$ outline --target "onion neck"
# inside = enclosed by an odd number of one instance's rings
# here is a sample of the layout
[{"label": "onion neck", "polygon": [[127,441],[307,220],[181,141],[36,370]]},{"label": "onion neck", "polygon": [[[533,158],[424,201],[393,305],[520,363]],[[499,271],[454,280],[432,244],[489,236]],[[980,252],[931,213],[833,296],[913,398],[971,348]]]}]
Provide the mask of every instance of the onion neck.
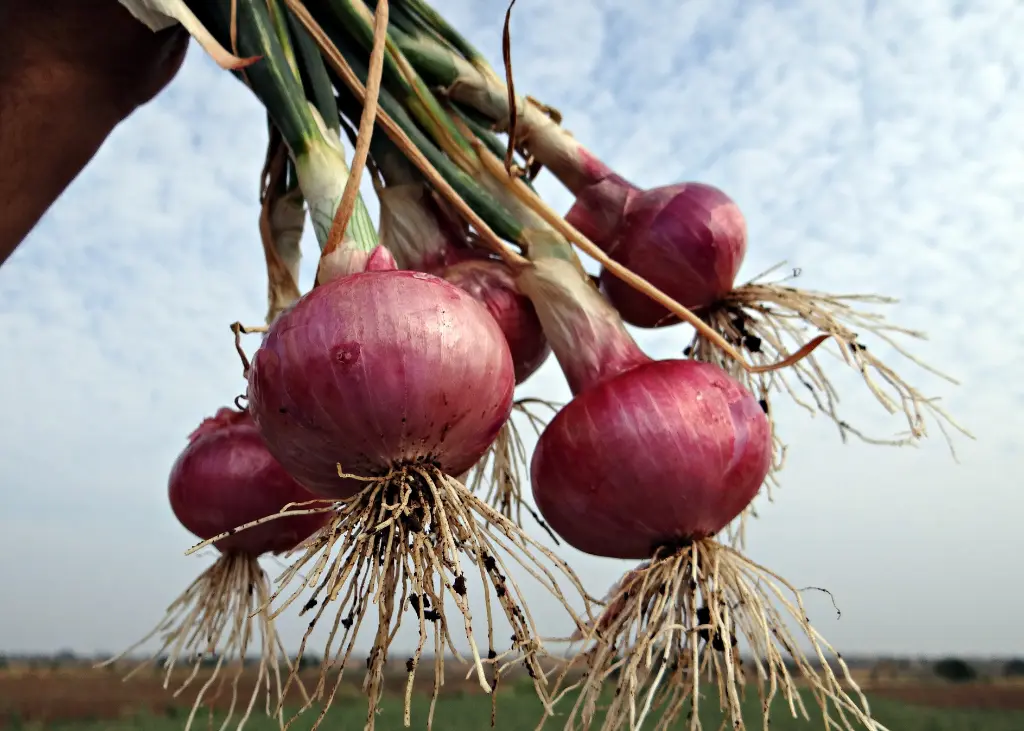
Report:
[{"label": "onion neck", "polygon": [[317,273],[317,282],[321,285],[351,275],[371,271],[392,271],[398,269],[394,258],[389,249],[383,244],[376,245],[372,251],[365,251],[346,240],[337,248],[320,258]]},{"label": "onion neck", "polygon": [[381,215],[381,240],[392,252],[398,265],[403,269],[432,272],[462,260],[466,234],[465,228],[438,205],[427,185],[421,181],[388,186],[378,191]]},{"label": "onion neck", "polygon": [[580,190],[573,205],[565,216],[566,221],[605,252],[611,254],[620,242],[620,233],[625,220],[628,206],[642,191],[617,174],[612,173]]},{"label": "onion neck", "polygon": [[188,443],[191,444],[203,436],[242,424],[252,423],[250,414],[245,410],[234,409],[227,407],[220,407],[213,416],[207,417],[188,435]]},{"label": "onion neck", "polygon": [[[306,140],[305,149],[293,151],[298,182],[309,207],[310,218],[321,250],[326,246],[334,219],[349,177],[349,172],[340,138],[326,126],[316,109],[311,106],[310,110],[317,124],[319,134]],[[373,250],[378,242],[375,228],[360,193],[356,199],[355,207],[345,233],[346,242],[367,253]]]},{"label": "onion neck", "polygon": [[517,276],[517,284],[521,292],[531,299],[539,317],[546,337],[566,377],[572,393],[576,395],[622,372],[651,361],[640,349],[626,330],[621,318],[587,278],[581,275],[574,263],[565,258],[534,258],[532,265],[524,268]]}]

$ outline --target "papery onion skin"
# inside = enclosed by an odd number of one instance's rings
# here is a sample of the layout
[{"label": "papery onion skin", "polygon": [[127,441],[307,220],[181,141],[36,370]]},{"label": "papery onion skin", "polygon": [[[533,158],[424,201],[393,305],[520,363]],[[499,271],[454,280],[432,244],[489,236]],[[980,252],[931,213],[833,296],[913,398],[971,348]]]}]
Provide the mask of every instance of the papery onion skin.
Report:
[{"label": "papery onion skin", "polygon": [[531,466],[534,499],[547,524],[568,543],[582,552],[609,558],[648,559],[660,545],[674,545],[714,535],[740,514],[755,497],[771,466],[771,424],[755,398],[717,366],[686,360],[666,360],[636,366],[581,392],[552,419],[537,443]]},{"label": "papery onion skin", "polygon": [[[718,188],[700,183],[684,183],[642,190],[613,174],[581,190],[566,219],[614,259],[686,307],[696,311],[712,305],[731,291],[746,252],[747,228],[745,219],[736,203]],[[625,321],[636,326],[651,328],[677,323],[678,319],[665,308],[606,270],[601,270],[602,287]]]},{"label": "papery onion skin", "polygon": [[626,330],[621,318],[588,278],[583,277],[572,262],[562,259],[543,257],[517,273],[517,287],[533,302],[547,339],[574,395],[630,368],[647,363],[651,360],[638,346]]},{"label": "papery onion skin", "polygon": [[519,291],[513,274],[506,264],[494,260],[466,260],[442,270],[440,274],[445,280],[464,290],[485,306],[498,324],[507,341],[514,365],[516,383],[521,384],[543,364],[551,352],[535,309],[530,299]]},{"label": "papery onion skin", "polygon": [[338,470],[365,477],[385,475],[392,467],[427,460],[449,474],[460,474],[470,469],[486,451],[510,415],[515,382],[512,359],[505,339],[493,317],[465,291],[429,273],[403,271],[362,272],[316,287],[273,324],[254,358],[249,373],[249,407],[271,452],[306,488],[323,497],[344,499],[360,492],[366,485],[358,480],[339,478]]},{"label": "papery onion skin", "polygon": [[[203,541],[252,521],[275,514],[289,504],[315,500],[315,496],[302,487],[268,451],[251,416],[246,412],[222,407],[215,416],[207,419],[190,435],[189,443],[172,466],[168,486],[169,498],[173,512],[183,526]],[[255,557],[267,553],[279,553],[292,549],[323,526],[329,517],[324,513],[281,518],[241,531],[214,544],[221,552],[246,554]]]}]

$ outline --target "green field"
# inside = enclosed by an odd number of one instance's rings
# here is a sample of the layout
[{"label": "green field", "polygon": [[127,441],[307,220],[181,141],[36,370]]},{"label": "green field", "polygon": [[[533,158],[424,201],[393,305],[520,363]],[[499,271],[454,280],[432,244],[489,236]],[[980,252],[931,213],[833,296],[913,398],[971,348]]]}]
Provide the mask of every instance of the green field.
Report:
[{"label": "green field", "polygon": [[[878,698],[871,703],[876,719],[893,731],[1024,731],[1024,711],[981,711],[917,707]],[[56,731],[181,731],[188,711],[176,708],[163,717],[143,716],[118,720],[87,721],[41,725],[20,723],[14,718],[7,719],[6,729],[52,729]],[[439,731],[475,731],[490,728],[490,700],[483,696],[467,695],[462,697],[447,696],[439,701],[433,728]],[[539,713],[538,704],[526,694],[507,693],[500,696],[496,729],[517,730],[534,729]],[[322,727],[325,731],[362,730],[366,707],[356,699],[343,699],[335,704]],[[790,718],[786,708],[780,705],[772,716],[771,731],[794,731],[798,729],[825,728],[819,717],[815,723]],[[388,700],[375,725],[379,731],[396,731],[403,728],[401,701]],[[271,731],[278,726],[260,713],[255,713],[244,728],[250,731]],[[412,729],[426,729],[427,700],[415,699]],[[704,728],[710,731],[717,731],[722,717],[705,705],[701,716]],[[762,728],[758,705],[752,702],[744,718],[752,730]],[[307,731],[316,717],[310,711],[291,727],[297,731]],[[196,731],[209,728],[209,715],[201,712],[193,726]],[[559,718],[553,718],[545,728],[560,729]],[[220,719],[215,717],[212,728],[218,728]],[[681,721],[677,727],[683,729],[687,725]]]}]

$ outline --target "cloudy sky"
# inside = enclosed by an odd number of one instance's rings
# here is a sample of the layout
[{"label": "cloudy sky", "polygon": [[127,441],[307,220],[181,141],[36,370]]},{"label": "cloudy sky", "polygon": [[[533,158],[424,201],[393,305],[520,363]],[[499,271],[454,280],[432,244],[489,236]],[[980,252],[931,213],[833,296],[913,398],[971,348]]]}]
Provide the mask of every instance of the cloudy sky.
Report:
[{"label": "cloudy sky", "polygon": [[[1018,381],[1024,336],[1013,293],[1024,267],[1020,238],[1024,212],[1023,6],[1013,0],[842,2],[689,0],[553,2],[518,0],[513,27],[517,87],[559,108],[575,135],[641,186],[695,179],[722,187],[738,201],[750,223],[750,248],[742,275],[751,277],[783,259],[803,269],[802,286],[839,292],[877,292],[902,298],[887,316],[932,335],[913,351],[962,381],[956,388],[896,360],[906,377],[945,403],[978,437],[958,440],[959,464],[938,438],[916,450],[841,444],[832,425],[793,408],[779,408],[778,417],[792,448],[781,491],[752,529],[749,553],[799,585],[827,586],[844,612],[838,621],[826,598],[807,595],[813,621],[846,653],[1024,653],[1021,494],[1024,386]],[[194,425],[244,389],[228,326],[234,320],[259,322],[265,310],[265,276],[257,229],[257,191],[266,135],[260,108],[241,85],[193,49],[179,78],[161,97],[122,125],[0,273],[0,396],[6,417],[0,422],[0,592],[3,596],[0,651],[116,650],[142,635],[209,559],[182,556],[193,538],[175,522],[166,501],[166,472]],[[498,0],[444,0],[440,9],[497,63],[504,4]],[[901,429],[835,361],[848,419],[884,435]],[[599,594],[629,565],[563,551]],[[558,399],[568,394],[554,360],[521,391]],[[677,355],[689,335],[679,327],[639,341],[659,358]],[[540,191],[560,211],[572,202],[551,178],[543,178]],[[293,646],[304,623],[289,616],[281,627]],[[312,280],[314,242],[308,237],[304,286]]]}]

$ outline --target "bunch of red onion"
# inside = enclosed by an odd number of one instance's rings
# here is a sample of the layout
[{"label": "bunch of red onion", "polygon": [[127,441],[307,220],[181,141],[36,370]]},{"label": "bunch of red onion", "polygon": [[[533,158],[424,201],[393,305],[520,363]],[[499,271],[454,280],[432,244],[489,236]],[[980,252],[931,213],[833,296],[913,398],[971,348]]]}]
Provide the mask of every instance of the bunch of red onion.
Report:
[{"label": "bunch of red onion", "polygon": [[[684,698],[698,699],[698,668],[713,667],[722,690],[722,704],[731,726],[743,727],[738,691],[743,682],[736,640],[743,635],[761,670],[762,686],[780,690],[793,703],[800,703],[787,663],[791,656],[814,693],[858,721],[872,724],[866,702],[859,705],[829,669],[817,671],[799,650],[789,628],[794,622],[819,657],[830,648],[809,624],[796,589],[716,540],[716,536],[748,507],[769,472],[772,450],[771,423],[755,397],[718,366],[687,359],[656,361],[646,356],[627,333],[621,318],[568,260],[539,258],[519,275],[520,289],[531,297],[574,396],[543,431],[533,455],[531,470],[534,499],[546,523],[569,545],[594,556],[645,561],[612,592],[601,615],[576,637],[586,644],[578,656],[588,666],[565,728],[589,728],[606,683],[614,676],[617,687],[602,728],[639,728],[647,714],[661,705],[663,725],[679,714]],[[837,655],[846,683],[854,683]],[[783,618],[776,602],[790,615]]]},{"label": "bunch of red onion", "polygon": [[[309,507],[281,520],[236,533],[236,527],[273,515],[288,506],[316,500],[315,496],[302,487],[268,451],[249,413],[222,407],[213,417],[205,419],[189,438],[189,442],[172,467],[168,488],[171,509],[184,527],[204,541],[230,533],[213,544],[221,555],[169,607],[166,615],[151,633],[107,664],[114,662],[157,635],[162,645],[153,657],[167,654],[165,684],[179,659],[187,658],[197,670],[205,658],[216,658],[213,672],[197,697],[186,725],[187,730],[204,699],[204,693],[227,667],[236,684],[245,659],[258,643],[259,665],[251,697],[238,724],[244,724],[261,689],[281,691],[280,666],[288,657],[266,607],[270,598],[270,583],[258,560],[261,555],[291,552],[328,522],[325,512]],[[280,719],[283,694],[273,699],[274,714]],[[233,693],[227,719],[233,718],[238,698]],[[188,674],[178,693],[195,680],[195,672]]]},{"label": "bunch of red onion", "polygon": [[[788,666],[793,662],[827,717],[875,726],[841,658],[842,678],[807,661],[792,631],[801,632],[819,660],[831,649],[810,625],[797,590],[718,539],[748,507],[773,468],[773,438],[767,394],[787,381],[734,363],[739,348],[760,364],[780,359],[806,323],[834,337],[852,363],[881,372],[894,391],[919,409],[920,396],[873,359],[843,324],[855,321],[838,300],[773,284],[734,286],[746,250],[746,225],[735,204],[711,186],[693,183],[643,192],[585,152],[537,102],[513,98],[495,72],[422,0],[396,0],[370,8],[346,2],[316,4],[310,12],[347,67],[344,79],[330,78],[314,43],[285,54],[291,31],[274,25],[264,3],[241,1],[238,16],[203,11],[245,54],[256,48],[267,59],[246,74],[285,139],[323,249],[316,286],[273,321],[247,373],[249,408],[266,449],[304,488],[330,504],[330,516],[288,569],[271,601],[295,583],[279,612],[310,588],[303,612],[314,612],[302,645],[327,612],[335,614],[314,699],[335,697],[325,678],[349,663],[362,622],[375,612],[375,634],[367,661],[368,729],[373,727],[391,644],[404,617],[417,625],[420,643],[407,664],[410,685],[429,638],[441,658],[460,614],[480,686],[493,692],[507,649],[494,643],[492,597],[512,628],[512,656],[526,665],[546,709],[569,682],[563,673],[550,689],[539,661],[541,642],[506,564],[508,552],[557,596],[576,623],[587,669],[565,727],[589,728],[608,679],[618,685],[602,727],[638,729],[653,710],[668,727],[688,700],[698,720],[699,680],[710,669],[730,724],[741,729],[739,638],[754,655],[761,694],[783,693],[792,708],[804,708]],[[599,617],[577,618],[543,557],[573,583],[573,573],[508,519],[519,488],[504,488],[502,474],[518,481],[510,425],[514,388],[542,363],[550,345],[574,396],[543,429],[530,464],[534,501],[550,528],[574,548],[597,556],[641,561],[614,589]],[[527,167],[547,165],[578,197],[566,225],[513,171],[514,149],[502,167],[494,136],[480,117],[508,130]],[[623,320],[646,328],[670,324],[673,312],[701,329],[684,360],[653,361],[636,346]],[[368,150],[381,174],[381,237],[352,233],[345,213]],[[352,180],[324,121],[334,122],[337,103],[348,120],[361,119]],[[480,576],[488,608],[486,649],[476,642],[468,600],[473,576]],[[497,510],[456,478],[473,468],[490,474],[500,496]],[[795,365],[832,417],[831,387],[813,358]],[[598,290],[584,274],[567,238],[605,263]],[[373,146],[374,105],[379,103],[381,125],[401,152]],[[285,512],[241,527],[254,532],[310,511]],[[301,117],[308,105],[325,111],[316,129]],[[245,535],[233,527],[211,540]],[[487,246],[485,255],[471,244],[473,235]]]}]

